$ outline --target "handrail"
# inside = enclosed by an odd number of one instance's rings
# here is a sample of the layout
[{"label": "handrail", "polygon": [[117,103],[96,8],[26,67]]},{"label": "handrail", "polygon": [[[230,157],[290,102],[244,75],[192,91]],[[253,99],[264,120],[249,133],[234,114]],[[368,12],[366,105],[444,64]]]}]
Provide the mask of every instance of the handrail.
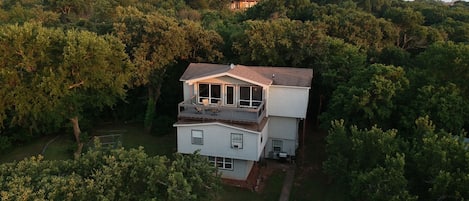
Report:
[{"label": "handrail", "polygon": [[178,104],[178,117],[187,118],[192,118],[206,120],[216,120],[233,121],[251,123],[260,123],[265,115],[265,99],[257,108],[251,107],[233,107],[222,105],[213,105],[205,106],[202,104],[198,104],[194,97],[183,101]]}]

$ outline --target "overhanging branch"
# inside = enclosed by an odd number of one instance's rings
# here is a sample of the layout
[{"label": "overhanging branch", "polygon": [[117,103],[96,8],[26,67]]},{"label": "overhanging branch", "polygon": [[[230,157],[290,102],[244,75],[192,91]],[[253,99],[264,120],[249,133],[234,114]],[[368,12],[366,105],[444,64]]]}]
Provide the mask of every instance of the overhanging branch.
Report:
[{"label": "overhanging branch", "polygon": [[84,81],[80,81],[79,83],[76,83],[69,86],[68,89],[72,89],[80,86],[84,84]]}]

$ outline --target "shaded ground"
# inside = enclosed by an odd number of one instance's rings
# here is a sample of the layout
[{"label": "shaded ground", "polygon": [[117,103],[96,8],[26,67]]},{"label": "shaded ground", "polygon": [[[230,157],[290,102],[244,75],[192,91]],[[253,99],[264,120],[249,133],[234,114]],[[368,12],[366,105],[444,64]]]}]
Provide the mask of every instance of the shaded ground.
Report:
[{"label": "shaded ground", "polygon": [[310,119],[306,121],[305,130],[305,144],[304,155],[300,155],[303,153],[300,148],[300,152],[294,183],[291,194],[290,200],[301,201],[318,201],[322,200],[333,201],[339,201],[344,200],[340,192],[341,192],[338,186],[332,185],[327,176],[322,171],[322,162],[326,159],[325,148],[325,137],[328,133],[326,131],[316,128],[315,122]]}]

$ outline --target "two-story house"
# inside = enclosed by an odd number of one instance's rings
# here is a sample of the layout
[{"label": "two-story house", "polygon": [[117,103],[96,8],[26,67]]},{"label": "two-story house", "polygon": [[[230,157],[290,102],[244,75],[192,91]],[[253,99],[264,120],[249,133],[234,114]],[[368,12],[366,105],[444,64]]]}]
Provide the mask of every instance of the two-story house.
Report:
[{"label": "two-story house", "polygon": [[196,63],[191,63],[180,79],[183,83],[184,101],[178,104],[178,121],[174,125],[177,129],[177,152],[190,154],[197,150],[218,168],[224,178],[245,180],[249,174],[254,164],[262,158],[290,157],[294,156],[299,142],[298,134],[300,121],[305,120],[313,73],[312,69],[280,67],[269,67]]},{"label": "two-story house", "polygon": [[232,2],[231,0],[230,9],[233,10],[245,10],[249,8],[254,6],[255,5],[260,1],[258,0],[233,0]]}]

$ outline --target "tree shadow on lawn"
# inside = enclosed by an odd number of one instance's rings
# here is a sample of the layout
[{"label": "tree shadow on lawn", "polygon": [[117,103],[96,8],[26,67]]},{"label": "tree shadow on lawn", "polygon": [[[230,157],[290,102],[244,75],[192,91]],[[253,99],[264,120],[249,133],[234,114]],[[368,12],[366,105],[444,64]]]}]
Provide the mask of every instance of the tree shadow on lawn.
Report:
[{"label": "tree shadow on lawn", "polygon": [[[108,125],[98,126],[90,132],[90,136],[99,134],[103,135],[103,132],[97,132],[98,130],[102,131],[111,130],[123,130],[121,138],[121,144],[125,149],[136,148],[142,146],[147,154],[151,156],[160,155],[164,155],[170,158],[176,151],[176,136],[174,128],[169,133],[157,136],[145,133],[143,129],[143,125],[135,124],[117,124],[115,125]],[[44,152],[44,158],[47,160],[58,160],[73,159],[73,154],[77,147],[77,146],[72,133],[63,133],[58,136],[51,135],[42,137],[29,143],[17,146],[10,151],[0,156],[0,163],[18,161],[41,154],[45,145],[48,144],[47,148]]]}]

